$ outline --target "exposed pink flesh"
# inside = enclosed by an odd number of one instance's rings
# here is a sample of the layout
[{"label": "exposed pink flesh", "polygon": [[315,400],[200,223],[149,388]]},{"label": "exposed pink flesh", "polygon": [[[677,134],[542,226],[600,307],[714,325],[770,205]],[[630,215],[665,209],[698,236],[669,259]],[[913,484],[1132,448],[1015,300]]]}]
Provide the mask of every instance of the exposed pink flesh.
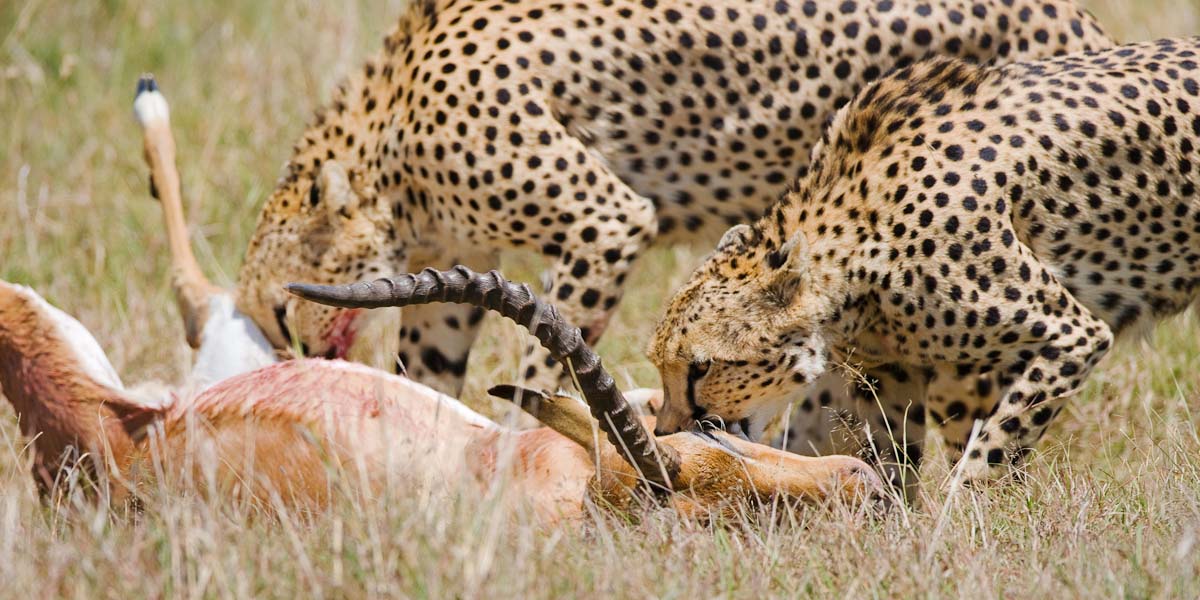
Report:
[{"label": "exposed pink flesh", "polygon": [[348,309],[339,313],[331,326],[327,335],[327,341],[330,347],[329,358],[345,359],[353,344],[357,334],[356,321],[362,313],[362,309]]}]

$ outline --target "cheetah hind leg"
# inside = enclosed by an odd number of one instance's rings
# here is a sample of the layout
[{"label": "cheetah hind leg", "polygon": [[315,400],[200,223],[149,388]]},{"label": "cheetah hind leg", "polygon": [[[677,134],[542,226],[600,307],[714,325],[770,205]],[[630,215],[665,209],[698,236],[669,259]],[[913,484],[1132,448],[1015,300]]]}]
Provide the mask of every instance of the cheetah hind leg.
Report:
[{"label": "cheetah hind leg", "polygon": [[[460,304],[436,303],[404,307],[402,312],[397,370],[403,369],[409,377],[453,397],[459,397],[463,386],[470,351],[479,331],[485,311],[479,308]],[[413,252],[409,265],[412,273],[428,267],[444,269],[461,264],[480,272],[495,268],[499,265],[498,253],[494,251],[477,253],[457,252],[451,253],[432,248],[422,248]]]}]

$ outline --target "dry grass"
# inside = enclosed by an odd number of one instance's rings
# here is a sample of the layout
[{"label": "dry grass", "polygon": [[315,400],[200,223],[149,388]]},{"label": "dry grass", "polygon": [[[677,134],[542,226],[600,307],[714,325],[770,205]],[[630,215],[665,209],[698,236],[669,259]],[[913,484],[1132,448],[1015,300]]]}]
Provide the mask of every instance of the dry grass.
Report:
[{"label": "dry grass", "polygon": [[[604,519],[584,532],[539,530],[488,501],[467,497],[448,503],[408,497],[344,502],[325,514],[263,518],[243,509],[170,494],[159,498],[136,520],[85,506],[67,510],[45,508],[36,497],[10,408],[0,409],[0,596],[294,596],[298,595],[442,597],[598,595],[692,597],[728,595],[1196,597],[1200,592],[1200,420],[1200,329],[1192,317],[1163,326],[1153,346],[1131,345],[1115,353],[1063,415],[1030,465],[1028,484],[946,497],[943,468],[927,469],[922,502],[873,523],[854,522],[837,512],[805,511],[775,521],[756,515],[711,527],[654,514],[638,525]],[[399,12],[402,0],[351,3],[269,2],[218,3],[0,1],[0,278],[34,286],[94,331],[127,381],[178,379],[190,360],[166,278],[159,209],[148,200],[137,131],[130,114],[134,82],[140,71],[155,71],[173,104],[185,191],[201,259],[220,283],[231,283],[257,212],[302,125],[336,80],[357,64]],[[631,294],[600,351],[630,382],[657,383],[640,352],[662,299],[697,258],[693,251],[664,249],[649,255],[634,279]],[[1110,29],[1126,40],[1200,32],[1200,7],[1195,0],[1092,0],[1088,3]],[[482,402],[481,386],[517,372],[514,348],[487,342],[472,366],[468,399]],[[514,274],[530,276],[534,263],[518,256],[506,263]],[[508,326],[491,321],[486,337],[494,340]]]}]

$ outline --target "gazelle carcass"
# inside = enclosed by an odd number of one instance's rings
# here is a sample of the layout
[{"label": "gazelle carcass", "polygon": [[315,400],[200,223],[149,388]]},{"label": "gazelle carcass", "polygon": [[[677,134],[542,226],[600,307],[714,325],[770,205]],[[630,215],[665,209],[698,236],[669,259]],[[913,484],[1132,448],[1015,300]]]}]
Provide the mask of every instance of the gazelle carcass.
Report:
[{"label": "gazelle carcass", "polygon": [[[490,421],[454,399],[400,376],[348,362],[313,359],[287,361],[234,376],[191,396],[180,396],[160,407],[140,403],[124,389],[94,339],[75,319],[49,305],[31,289],[0,281],[0,386],[18,414],[22,432],[33,439],[35,481],[48,490],[76,465],[108,482],[114,499],[128,498],[151,478],[166,479],[168,485],[193,485],[213,495],[237,495],[261,502],[316,507],[326,504],[338,486],[331,473],[347,473],[366,489],[402,485],[404,490],[453,490],[458,482],[486,487],[504,477],[532,511],[549,521],[582,517],[588,497],[616,506],[628,505],[640,476],[616,446],[592,434],[598,428],[636,456],[646,452],[663,456],[671,488],[670,503],[684,514],[707,514],[748,498],[858,499],[880,491],[880,481],[864,463],[851,457],[807,458],[746,441],[722,432],[677,434],[656,439],[649,436],[642,420],[633,420],[625,431],[592,419],[580,401],[564,396],[547,396],[501,387],[495,393],[543,400],[532,413],[553,428],[514,431]],[[589,350],[582,345],[571,355],[596,368],[579,376],[586,392],[596,390],[595,381],[611,381]],[[614,386],[608,414],[634,414]],[[562,327],[538,331],[554,347],[562,347]]]},{"label": "gazelle carcass", "polygon": [[[881,492],[880,481],[864,463],[851,457],[804,458],[719,432],[678,434],[655,439],[647,433],[654,419],[636,415],[576,330],[522,286],[511,285],[495,273],[482,276],[459,270],[418,275],[413,281],[447,281],[466,295],[450,297],[502,311],[527,326],[574,372],[598,422],[577,399],[502,386],[492,392],[515,400],[549,427],[519,431],[496,424],[456,400],[403,377],[343,361],[294,360],[229,375],[246,367],[224,359],[204,363],[204,357],[248,356],[269,363],[252,329],[222,328],[222,323],[241,326],[237,313],[218,308],[222,291],[208,283],[190,254],[164,101],[150,115],[139,109],[153,181],[168,223],[175,285],[192,344],[199,346],[197,367],[211,367],[206,376],[224,380],[183,391],[160,404],[146,404],[125,388],[93,336],[77,321],[27,288],[0,281],[0,389],[16,409],[22,432],[32,438],[34,479],[42,489],[52,489],[73,466],[97,476],[118,501],[136,494],[152,479],[165,479],[168,485],[192,485],[212,494],[305,506],[323,506],[338,489],[333,473],[346,473],[367,489],[403,484],[403,488],[454,490],[459,483],[486,487],[503,477],[535,513],[549,521],[580,518],[589,497],[617,507],[629,504],[640,481],[658,481],[672,506],[689,515],[722,510],[745,498],[861,499]],[[145,108],[148,93],[160,97],[147,80],[137,101]],[[441,301],[420,285],[425,294],[409,301]]]}]

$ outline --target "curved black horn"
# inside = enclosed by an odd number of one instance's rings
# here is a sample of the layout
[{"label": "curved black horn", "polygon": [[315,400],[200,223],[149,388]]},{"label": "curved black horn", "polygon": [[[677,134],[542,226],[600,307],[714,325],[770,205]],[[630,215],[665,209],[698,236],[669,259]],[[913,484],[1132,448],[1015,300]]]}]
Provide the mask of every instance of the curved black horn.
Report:
[{"label": "curved black horn", "polygon": [[595,418],[606,432],[611,443],[623,452],[630,463],[651,482],[668,488],[679,468],[679,459],[673,448],[657,445],[602,365],[599,356],[585,344],[579,329],[564,321],[555,306],[539,299],[527,285],[510,282],[495,270],[481,275],[462,265],[446,271],[427,269],[418,274],[408,274],[343,286],[329,286],[293,283],[286,286],[287,291],[307,300],[347,308],[372,308],[445,302],[470,304],[495,311],[528,329],[539,341],[574,377]]}]

